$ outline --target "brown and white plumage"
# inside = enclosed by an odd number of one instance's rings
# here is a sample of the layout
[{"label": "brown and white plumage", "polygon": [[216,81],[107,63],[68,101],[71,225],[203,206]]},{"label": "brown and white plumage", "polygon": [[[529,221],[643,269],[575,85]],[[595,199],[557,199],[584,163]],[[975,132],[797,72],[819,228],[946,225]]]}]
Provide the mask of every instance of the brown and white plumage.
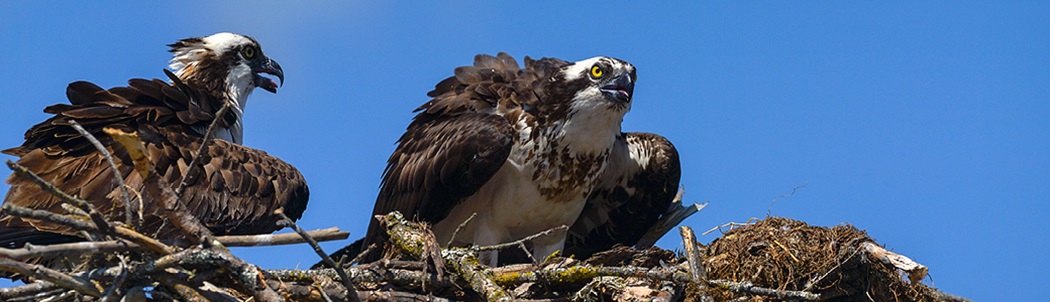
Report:
[{"label": "brown and white plumage", "polygon": [[[630,63],[607,57],[597,57],[577,62],[548,58],[536,60],[526,57],[524,69],[509,55],[501,53],[497,56],[478,55],[473,65],[456,68],[455,75],[440,82],[429,94],[433,99],[421,106],[388,162],[373,213],[378,215],[397,210],[414,219],[431,223],[439,243],[490,245],[515,240],[561,225],[573,225],[584,209],[590,195],[604,184],[609,160],[630,160],[618,148],[625,146],[620,128],[622,117],[630,110],[636,71]],[[566,232],[533,240],[533,254],[538,260],[563,248]],[[369,227],[363,246],[381,241],[383,231],[374,220]],[[478,214],[452,239],[455,229],[474,213]],[[495,264],[497,257],[493,252],[482,256],[488,264]],[[373,253],[363,261],[375,260],[381,254]]]},{"label": "brown and white plumage", "polygon": [[676,150],[669,140],[659,135],[648,133],[633,132],[624,134],[614,147],[600,184],[592,191],[582,213],[570,229],[564,253],[584,259],[595,253],[609,249],[616,245],[633,246],[667,212],[678,189],[681,174],[679,157]]},{"label": "brown and white plumage", "polygon": [[[279,84],[259,74],[268,73],[283,79],[283,72],[278,64],[264,55],[258,43],[249,37],[228,33],[220,33],[209,37],[185,39],[171,45],[173,73],[167,72],[170,81],[137,79],[129,80],[128,86],[105,89],[84,81],[71,83],[66,89],[69,103],[49,106],[44,111],[55,115],[27,130],[23,145],[2,152],[19,157],[17,162],[68,193],[85,199],[112,221],[123,221],[125,210],[119,189],[113,181],[113,172],[97,150],[68,124],[75,120],[102,142],[112,154],[132,194],[133,213],[139,213],[134,205],[142,204],[142,224],[138,231],[160,238],[171,238],[180,234],[171,223],[166,223],[150,197],[135,193],[144,191],[141,177],[135,172],[126,151],[101,131],[104,127],[110,127],[137,132],[145,145],[154,168],[174,188],[180,183],[209,125],[225,102],[234,102],[220,122],[220,129],[205,150],[197,173],[187,176],[189,185],[180,199],[203,224],[217,234],[248,234],[269,233],[279,229],[273,211],[282,208],[293,220],[301,217],[308,199],[308,190],[302,175],[291,165],[262,151],[239,145],[241,136],[241,118],[248,95],[256,86],[275,93]],[[17,247],[29,242],[37,244],[60,241],[79,240],[80,234],[71,229],[39,221],[4,215],[0,217],[0,243],[5,247]],[[64,213],[59,201],[29,181],[13,175],[6,180],[11,186],[3,203]]]}]

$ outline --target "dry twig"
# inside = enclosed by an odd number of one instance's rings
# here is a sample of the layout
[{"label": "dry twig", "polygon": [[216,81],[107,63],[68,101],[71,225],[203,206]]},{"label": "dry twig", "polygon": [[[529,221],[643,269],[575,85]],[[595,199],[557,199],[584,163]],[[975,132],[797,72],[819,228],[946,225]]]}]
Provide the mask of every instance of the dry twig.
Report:
[{"label": "dry twig", "polygon": [[681,226],[679,228],[683,243],[684,251],[685,255],[693,282],[698,282],[707,278],[706,272],[703,266],[699,249],[697,246],[697,242],[693,230],[687,226]]},{"label": "dry twig", "polygon": [[446,248],[451,247],[453,242],[457,237],[460,231],[470,222],[477,216],[477,212],[473,213],[459,225],[457,227],[452,234],[448,241],[444,246]]},{"label": "dry twig", "polygon": [[520,246],[524,243],[534,240],[537,238],[542,237],[549,235],[554,232],[559,231],[564,231],[568,229],[568,226],[562,225],[541,232],[539,233],[528,236],[521,239],[505,243],[487,246],[479,246],[472,248],[478,251],[486,251],[499,250],[511,247],[516,247]]},{"label": "dry twig", "polygon": [[[113,174],[113,178],[116,185],[120,188],[122,200],[124,201],[125,222],[128,226],[137,227],[132,216],[131,199],[122,174],[116,165],[109,151],[103,146],[99,140],[86,130],[75,120],[70,119],[70,126],[76,130],[96,148],[107,162]],[[141,210],[141,203],[138,208]],[[141,220],[141,211],[139,217]]]},{"label": "dry twig", "polygon": [[783,194],[776,197],[772,200],[768,209],[767,210],[767,216],[772,216],[771,212],[772,210],[773,205],[774,207],[776,201],[782,198],[787,197],[793,196],[797,191],[798,190],[804,188],[808,186],[808,180],[807,180],[801,185],[793,187],[790,193]]},{"label": "dry twig", "polygon": [[[15,216],[41,220],[57,224],[65,225],[79,230],[83,230],[93,232],[101,232],[96,225],[74,218],[42,210],[35,210],[10,204],[4,204],[0,208],[6,213]],[[153,251],[163,254],[172,254],[172,249],[166,245],[133,230],[119,226],[113,226],[113,232],[116,236],[146,247]]]},{"label": "dry twig", "polygon": [[287,227],[290,227],[306,241],[322,259],[326,264],[333,268],[334,268],[347,292],[347,295],[351,301],[358,302],[361,300],[358,296],[351,279],[347,275],[345,271],[333,260],[323,250],[312,237],[295,224],[294,221],[284,214],[282,210],[278,210],[274,213],[280,216]]},{"label": "dry twig", "polygon": [[[78,254],[115,252],[128,251],[137,251],[147,249],[141,245],[126,241],[112,240],[110,241],[80,242],[45,245],[37,245],[27,244],[21,248],[10,249],[0,248],[0,256],[20,260],[36,257],[63,254]],[[265,246],[284,245],[304,243],[306,241],[297,233],[285,233],[283,234],[248,235],[235,235],[219,236],[215,239],[228,247]],[[310,231],[306,233],[319,242],[346,239],[350,233],[340,231],[337,227]],[[180,240],[162,240],[157,244],[162,246],[169,244],[177,246],[188,247],[187,243]]]},{"label": "dry twig", "polygon": [[712,286],[728,290],[733,292],[774,297],[780,299],[796,300],[813,301],[817,301],[821,299],[821,295],[803,291],[782,290],[759,287],[749,282],[735,282],[723,280],[708,280],[707,283]]},{"label": "dry twig", "polygon": [[41,266],[32,264],[25,263],[5,258],[0,258],[0,270],[19,274],[46,281],[67,289],[74,290],[83,294],[95,297],[101,297],[102,293],[99,287],[89,281],[70,276],[64,273]]}]

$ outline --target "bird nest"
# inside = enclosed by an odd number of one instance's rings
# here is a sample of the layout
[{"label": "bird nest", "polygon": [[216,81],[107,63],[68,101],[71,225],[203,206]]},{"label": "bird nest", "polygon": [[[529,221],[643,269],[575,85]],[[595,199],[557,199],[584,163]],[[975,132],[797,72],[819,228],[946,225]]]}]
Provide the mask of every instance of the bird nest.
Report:
[{"label": "bird nest", "polygon": [[[52,298],[62,301],[92,300],[102,292],[122,293],[116,297],[151,297],[155,299],[244,301],[248,300],[329,301],[382,301],[393,300],[448,301],[522,300],[549,301],[967,301],[938,291],[920,282],[926,275],[926,268],[902,256],[882,249],[861,231],[851,226],[815,227],[792,219],[776,217],[734,227],[705,248],[697,243],[689,227],[682,227],[684,250],[677,252],[656,248],[638,249],[620,246],[585,259],[552,257],[540,264],[519,264],[490,268],[477,263],[476,248],[436,248],[426,226],[407,221],[395,213],[385,216],[391,245],[399,252],[377,262],[346,266],[339,270],[324,268],[305,270],[261,270],[249,281],[228,272],[240,266],[206,248],[191,247],[176,253],[179,257],[165,256],[130,264],[122,284],[112,275],[89,272],[108,271],[113,269],[96,268],[85,273],[68,273],[66,277],[87,282],[65,283],[44,280],[13,288],[0,289],[0,301],[29,301]],[[160,262],[168,263],[169,268],[163,271],[144,270]],[[152,286],[144,286],[143,280],[152,280]],[[260,289],[277,295],[260,295]]]},{"label": "bird nest", "polygon": [[[927,268],[904,257],[885,250],[874,242],[865,232],[850,225],[841,225],[829,228],[810,226],[803,222],[781,217],[771,217],[751,224],[730,230],[707,247],[703,260],[709,278],[750,283],[754,286],[786,291],[810,292],[819,295],[820,300],[835,301],[940,301],[961,299],[942,293],[918,281],[926,278]],[[728,300],[740,296],[729,291],[709,290],[709,294],[716,300]]]},{"label": "bird nest", "polygon": [[[0,249],[0,271],[18,274],[33,282],[26,285],[0,289],[0,301],[135,301],[156,300],[209,301],[361,301],[406,300],[433,301],[498,301],[521,300],[560,301],[799,301],[966,301],[921,284],[928,269],[903,256],[887,251],[853,226],[815,227],[791,219],[774,217],[733,227],[706,248],[698,244],[690,227],[680,227],[684,250],[678,253],[654,247],[641,249],[620,246],[585,259],[551,256],[542,263],[488,267],[478,263],[478,252],[491,247],[441,248],[426,225],[405,220],[398,212],[379,217],[388,230],[391,257],[367,264],[347,265],[333,261],[315,242],[322,238],[346,238],[346,233],[335,230],[304,232],[285,216],[283,221],[299,233],[240,237],[215,237],[176,203],[177,199],[160,177],[147,177],[147,192],[163,202],[170,221],[185,231],[188,243],[152,239],[105,218],[84,202],[70,199],[70,213],[54,213],[8,205],[2,208],[7,215],[33,218],[66,225],[111,240]],[[302,270],[264,270],[229,253],[226,246],[280,242],[308,242],[330,268]],[[103,263],[64,271],[34,264],[34,257],[69,255],[108,260],[88,263]],[[136,149],[137,138],[116,136],[129,150]],[[31,172],[8,161],[18,177],[34,177]],[[148,165],[136,160],[136,166],[149,173]],[[525,243],[500,245],[516,249]]]}]

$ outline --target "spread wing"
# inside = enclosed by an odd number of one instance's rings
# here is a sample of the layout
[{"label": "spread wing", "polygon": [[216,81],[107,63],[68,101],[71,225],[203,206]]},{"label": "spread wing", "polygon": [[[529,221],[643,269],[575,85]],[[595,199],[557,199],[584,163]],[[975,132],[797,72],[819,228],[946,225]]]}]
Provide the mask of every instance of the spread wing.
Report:
[{"label": "spread wing", "polygon": [[[179,235],[173,226],[163,223],[163,214],[155,213],[152,201],[134,192],[144,192],[141,177],[132,172],[133,166],[125,150],[100,131],[105,127],[114,127],[138,132],[145,144],[155,168],[173,188],[178,186],[203,136],[202,132],[213,119],[217,101],[212,96],[184,87],[173,76],[175,87],[160,80],[131,79],[128,86],[106,90],[87,82],[73,82],[66,91],[72,105],[61,104],[48,107],[45,111],[56,115],[26,132],[26,142],[21,146],[3,151],[20,157],[17,162],[67,192],[87,200],[110,220],[123,221],[126,210],[119,189],[112,180],[113,172],[97,150],[68,125],[75,120],[102,142],[113,155],[131,193],[133,213],[142,213],[142,232],[162,238]],[[281,208],[292,218],[300,218],[308,198],[308,190],[301,174],[292,166],[263,152],[224,141],[213,139],[200,163],[200,172],[189,176],[189,185],[184,191],[182,200],[199,220],[217,234],[239,234],[268,233],[278,229],[271,211]],[[72,230],[38,221],[0,215],[0,245],[19,246],[26,242],[47,242],[79,235]],[[3,202],[11,204],[63,213],[58,200],[29,181],[12,175],[6,182],[12,186]],[[47,233],[28,231],[35,226]],[[137,211],[136,206],[141,201],[143,211]]]},{"label": "spread wing", "polygon": [[618,244],[633,246],[652,225],[657,222],[669,207],[677,191],[681,175],[679,158],[675,147],[664,137],[648,133],[627,133],[615,145],[600,185],[593,190],[580,216],[570,229],[565,248],[565,255],[574,255],[578,258],[585,259],[593,253],[609,249]]}]

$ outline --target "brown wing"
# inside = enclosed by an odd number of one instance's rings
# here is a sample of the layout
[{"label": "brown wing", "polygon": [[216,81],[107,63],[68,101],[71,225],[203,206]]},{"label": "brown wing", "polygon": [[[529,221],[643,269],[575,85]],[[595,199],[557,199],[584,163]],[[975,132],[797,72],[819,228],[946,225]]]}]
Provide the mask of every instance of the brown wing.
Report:
[{"label": "brown wing", "polygon": [[570,229],[565,248],[565,253],[584,260],[594,253],[609,249],[618,244],[633,246],[653,224],[657,222],[669,207],[677,191],[681,175],[680,164],[677,152],[673,145],[664,137],[648,133],[626,133],[624,139],[618,141],[610,157],[609,165],[604,172],[601,185],[592,192],[580,216]]},{"label": "brown wing", "polygon": [[[383,175],[382,185],[372,215],[382,215],[396,210],[415,220],[435,223],[446,217],[453,207],[465,198],[472,195],[497,172],[506,160],[514,141],[515,131],[508,120],[521,114],[521,102],[533,96],[527,94],[521,95],[513,86],[521,71],[516,61],[504,52],[496,56],[476,55],[474,65],[456,68],[455,75],[438,83],[428,95],[434,98],[417,109],[418,114],[398,141],[398,146],[389,159]],[[378,222],[372,219],[363,246],[382,241],[384,233]],[[383,252],[377,251],[363,258],[363,262],[375,261]],[[352,248],[341,253],[355,253]]]},{"label": "brown wing", "polygon": [[[88,82],[71,83],[66,93],[72,105],[53,105],[44,110],[56,115],[26,132],[26,143],[21,146],[3,151],[20,157],[18,163],[37,173],[63,190],[89,201],[110,219],[116,221],[124,220],[124,204],[112,179],[112,171],[98,152],[68,124],[75,119],[97,137],[113,154],[135,200],[144,197],[134,192],[143,192],[140,176],[131,172],[132,165],[125,151],[100,131],[105,127],[115,127],[138,132],[145,142],[155,168],[173,187],[177,186],[202,137],[201,131],[209,124],[217,108],[215,98],[180,85],[172,86],[161,81],[133,79],[128,86],[104,90]],[[283,207],[291,218],[299,218],[306,206],[308,190],[301,174],[293,167],[261,151],[214,139],[207,149],[200,173],[193,175],[182,200],[204,224],[218,234],[268,233],[277,229],[271,211]],[[44,234],[26,234],[26,229],[32,226],[59,235],[79,235],[71,230],[37,221],[26,221],[16,217],[2,216],[0,220],[0,243],[10,246],[58,238]],[[62,212],[58,201],[30,182],[13,175],[6,181],[12,186],[3,202],[34,208]],[[151,211],[152,200],[146,199],[142,231],[160,237],[172,236],[176,232]]]},{"label": "brown wing", "polygon": [[[514,131],[505,118],[494,115],[472,113],[432,120],[412,125],[401,139],[398,147],[390,157],[372,215],[383,215],[392,211],[399,211],[414,220],[435,223],[446,217],[453,207],[465,198],[472,195],[499,170],[506,160],[513,144]],[[370,223],[364,246],[378,242],[384,237],[382,228],[374,218]],[[362,261],[367,262],[377,259],[382,253],[377,251]]]}]

